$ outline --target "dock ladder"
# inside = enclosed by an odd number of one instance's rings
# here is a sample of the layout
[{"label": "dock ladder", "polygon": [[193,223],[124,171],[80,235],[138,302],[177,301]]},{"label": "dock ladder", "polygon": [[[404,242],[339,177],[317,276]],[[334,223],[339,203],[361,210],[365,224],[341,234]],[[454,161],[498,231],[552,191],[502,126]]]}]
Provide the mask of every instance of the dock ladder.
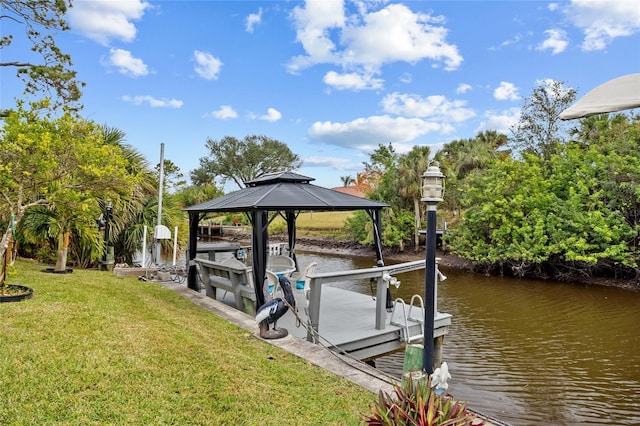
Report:
[{"label": "dock ladder", "polygon": [[[424,311],[424,303],[422,297],[416,294],[412,296],[409,308],[407,313],[405,301],[401,298],[397,298],[394,302],[393,309],[391,315],[390,324],[401,327],[401,335],[400,337],[403,342],[410,343],[423,340],[424,336],[424,318],[420,317],[412,316],[412,312],[414,307],[414,302],[417,298],[419,305],[421,315]],[[410,322],[420,324],[421,333],[417,334],[411,335],[409,327]],[[402,311],[402,317],[396,319],[396,310],[399,305]]]}]

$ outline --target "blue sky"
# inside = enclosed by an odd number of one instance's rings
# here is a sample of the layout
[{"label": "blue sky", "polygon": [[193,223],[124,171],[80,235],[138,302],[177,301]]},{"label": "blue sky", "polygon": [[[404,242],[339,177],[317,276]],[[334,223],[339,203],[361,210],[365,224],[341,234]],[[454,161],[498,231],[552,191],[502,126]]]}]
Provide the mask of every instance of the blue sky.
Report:
[{"label": "blue sky", "polygon": [[[577,90],[579,96],[609,79],[640,71],[640,7],[637,0],[548,2],[542,1],[273,1],[200,1],[76,0],[67,17],[72,30],[56,35],[59,46],[72,57],[79,79],[87,83],[83,93],[84,117],[125,131],[128,143],[140,150],[153,165],[159,161],[161,143],[165,143],[165,157],[178,165],[186,176],[207,153],[205,140],[261,134],[285,142],[305,163],[298,172],[316,179],[313,183],[327,187],[341,186],[340,176],[355,176],[377,145],[392,143],[397,152],[405,153],[415,145],[429,145],[433,154],[446,142],[475,136],[479,131],[492,129],[505,133],[517,122],[523,97],[529,97],[534,87],[549,79],[563,81]],[[1,107],[11,107],[23,89],[10,70],[2,70]],[[16,31],[14,45],[4,51],[3,60],[27,58],[27,46]]]}]

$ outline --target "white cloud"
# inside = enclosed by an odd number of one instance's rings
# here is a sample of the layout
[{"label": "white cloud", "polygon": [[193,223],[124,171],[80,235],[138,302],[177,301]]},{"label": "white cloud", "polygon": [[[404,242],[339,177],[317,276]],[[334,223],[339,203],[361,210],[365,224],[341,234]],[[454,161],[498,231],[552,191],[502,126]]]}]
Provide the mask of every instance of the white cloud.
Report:
[{"label": "white cloud", "polygon": [[293,58],[288,66],[289,71],[294,73],[300,70],[318,63],[339,63],[339,56],[333,52],[336,48],[330,36],[330,30],[344,26],[345,19],[344,12],[344,5],[342,1],[313,1],[305,4],[305,7],[296,6],[291,14],[296,30],[296,40],[301,43],[307,55]]},{"label": "white cloud", "polygon": [[382,103],[384,111],[390,113],[415,117],[428,117],[435,120],[447,122],[462,122],[477,115],[471,109],[465,108],[466,102],[458,100],[454,101],[447,100],[445,96],[435,95],[422,98],[417,95],[409,94],[401,94],[396,92],[388,95],[383,98]]},{"label": "white cloud", "polygon": [[519,121],[521,110],[518,108],[512,108],[505,111],[498,112],[488,111],[485,114],[485,120],[481,122],[477,132],[488,130],[494,130],[500,133],[509,135],[510,129],[514,127]]},{"label": "white cloud", "polygon": [[282,114],[280,112],[273,108],[268,108],[267,110],[267,114],[257,117],[261,120],[272,122],[278,121],[282,118]]},{"label": "white cloud", "polygon": [[[414,64],[426,59],[431,60],[437,65],[449,70],[458,69],[463,59],[455,45],[446,42],[448,31],[442,24],[444,18],[423,13],[415,13],[403,4],[391,4],[377,11],[369,11],[362,3],[357,13],[346,17],[343,1],[313,1],[305,3],[305,7],[297,6],[291,15],[296,29],[297,38],[306,54],[293,57],[287,67],[290,72],[295,73],[317,64],[332,64],[341,66],[347,75],[355,69],[364,69],[371,74],[378,74],[384,64],[400,61]],[[372,7],[376,4],[368,3]]]},{"label": "white cloud", "polygon": [[259,8],[258,13],[256,14],[249,14],[246,19],[245,28],[246,32],[253,33],[254,26],[260,23],[261,21],[262,12],[262,8]]},{"label": "white cloud", "polygon": [[146,103],[150,106],[154,108],[179,108],[183,106],[183,101],[178,100],[174,99],[158,99],[151,96],[137,96],[131,97],[126,95],[121,98],[125,101],[134,105],[140,105]]},{"label": "white cloud", "polygon": [[371,75],[367,75],[355,73],[349,73],[339,74],[334,71],[329,71],[323,78],[324,83],[339,90],[345,90],[345,89],[358,91],[361,90],[377,90],[383,87],[384,80],[375,78]]},{"label": "white cloud", "polygon": [[491,50],[495,51],[501,49],[502,47],[506,47],[511,45],[516,44],[521,41],[523,37],[522,36],[521,34],[516,34],[512,39],[508,39],[503,41],[498,47],[490,47],[489,50]]},{"label": "white cloud", "polygon": [[583,30],[585,36],[581,48],[586,51],[602,50],[616,38],[630,36],[640,31],[640,8],[637,1],[574,0],[564,11],[568,20]]},{"label": "white cloud", "polygon": [[239,117],[237,113],[231,106],[227,105],[221,105],[219,109],[215,111],[214,110],[211,114],[214,118],[222,120],[226,120]]},{"label": "white cloud", "polygon": [[111,38],[130,43],[136,37],[136,28],[133,22],[142,18],[146,9],[152,8],[150,3],[139,0],[119,1],[97,0],[75,0],[72,7],[68,11],[67,15],[71,28],[81,33],[87,37],[103,45],[108,45]]},{"label": "white cloud", "polygon": [[546,50],[550,50],[553,55],[563,52],[567,48],[568,44],[567,38],[567,34],[564,30],[558,29],[550,29],[543,32],[548,36],[541,44],[536,47],[536,50],[542,51]]},{"label": "white cloud", "polygon": [[209,53],[196,50],[194,52],[194,58],[196,62],[195,70],[198,75],[203,78],[209,80],[213,80],[217,79],[223,64],[220,60]]},{"label": "white cloud", "polygon": [[454,129],[446,123],[431,122],[417,118],[392,117],[385,115],[357,119],[350,122],[343,123],[326,121],[313,123],[309,131],[310,138],[323,143],[354,149],[365,150],[375,149],[378,145],[391,143],[396,144],[409,142],[419,137],[432,132],[449,133]]},{"label": "white cloud", "polygon": [[362,166],[361,162],[353,162],[350,158],[334,157],[308,157],[303,159],[303,167],[329,167],[335,170],[341,170],[339,171],[347,170],[360,169]]},{"label": "white cloud", "polygon": [[446,38],[448,30],[441,26],[432,25],[443,20],[439,17],[433,17],[427,14],[413,12],[403,4],[392,4],[379,11],[370,13],[362,17],[364,25],[354,25],[348,26],[343,30],[342,38],[347,46],[343,55],[344,60],[348,63],[357,63],[379,65],[390,62],[401,61],[415,63],[423,59],[429,59],[439,62],[444,62],[445,69],[452,70],[458,68],[462,62],[462,58],[459,53],[457,47],[446,43]]},{"label": "white cloud", "polygon": [[460,83],[456,89],[456,94],[463,94],[467,92],[472,89],[472,86],[468,84],[464,83]]},{"label": "white cloud", "polygon": [[110,49],[110,53],[108,65],[117,67],[121,74],[128,75],[135,77],[148,75],[148,71],[147,67],[141,59],[133,57],[130,51],[119,49]]},{"label": "white cloud", "polygon": [[497,100],[519,100],[520,98],[517,87],[513,83],[505,82],[501,82],[499,87],[494,90],[494,98]]},{"label": "white cloud", "polygon": [[404,72],[399,78],[400,81],[407,84],[412,82],[413,78],[413,76],[409,73]]}]

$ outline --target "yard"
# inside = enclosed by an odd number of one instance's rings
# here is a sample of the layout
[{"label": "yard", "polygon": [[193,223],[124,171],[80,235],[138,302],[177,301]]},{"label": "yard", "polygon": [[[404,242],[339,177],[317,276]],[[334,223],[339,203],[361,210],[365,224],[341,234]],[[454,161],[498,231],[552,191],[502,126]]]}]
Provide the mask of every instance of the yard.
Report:
[{"label": "yard", "polygon": [[197,306],[155,283],[139,281],[134,278],[118,278],[110,273],[93,270],[77,270],[69,274],[43,273],[44,265],[18,260],[18,274],[8,281],[34,288],[34,298],[21,302],[0,304],[0,380],[3,405],[0,410],[0,424],[172,424],[261,425],[360,424],[377,396],[349,382],[264,342],[253,335]]}]

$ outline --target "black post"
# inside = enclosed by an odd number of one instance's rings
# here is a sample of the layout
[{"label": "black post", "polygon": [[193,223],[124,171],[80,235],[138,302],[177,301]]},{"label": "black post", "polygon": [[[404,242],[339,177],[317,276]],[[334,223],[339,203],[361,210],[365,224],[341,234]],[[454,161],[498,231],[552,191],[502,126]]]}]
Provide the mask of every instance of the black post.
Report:
[{"label": "black post", "polygon": [[107,262],[108,262],[109,243],[110,229],[110,221],[112,210],[112,206],[109,201],[106,206],[105,213],[105,219],[104,242],[104,250],[102,266],[101,270],[108,270]]},{"label": "black post", "polygon": [[266,300],[263,291],[266,274],[267,251],[268,237],[268,220],[267,211],[262,210],[252,211],[252,252],[253,276],[256,294],[256,309],[265,304]]},{"label": "black post", "polygon": [[425,242],[426,250],[425,285],[424,328],[423,370],[429,375],[433,373],[434,343],[434,320],[435,298],[435,282],[436,260],[436,203],[427,203],[427,217],[426,238]]},{"label": "black post", "polygon": [[200,287],[198,282],[197,267],[194,261],[197,254],[197,240],[198,226],[200,218],[199,214],[196,212],[189,212],[189,232],[188,249],[186,254],[187,270],[187,285],[190,290],[200,291]]}]

